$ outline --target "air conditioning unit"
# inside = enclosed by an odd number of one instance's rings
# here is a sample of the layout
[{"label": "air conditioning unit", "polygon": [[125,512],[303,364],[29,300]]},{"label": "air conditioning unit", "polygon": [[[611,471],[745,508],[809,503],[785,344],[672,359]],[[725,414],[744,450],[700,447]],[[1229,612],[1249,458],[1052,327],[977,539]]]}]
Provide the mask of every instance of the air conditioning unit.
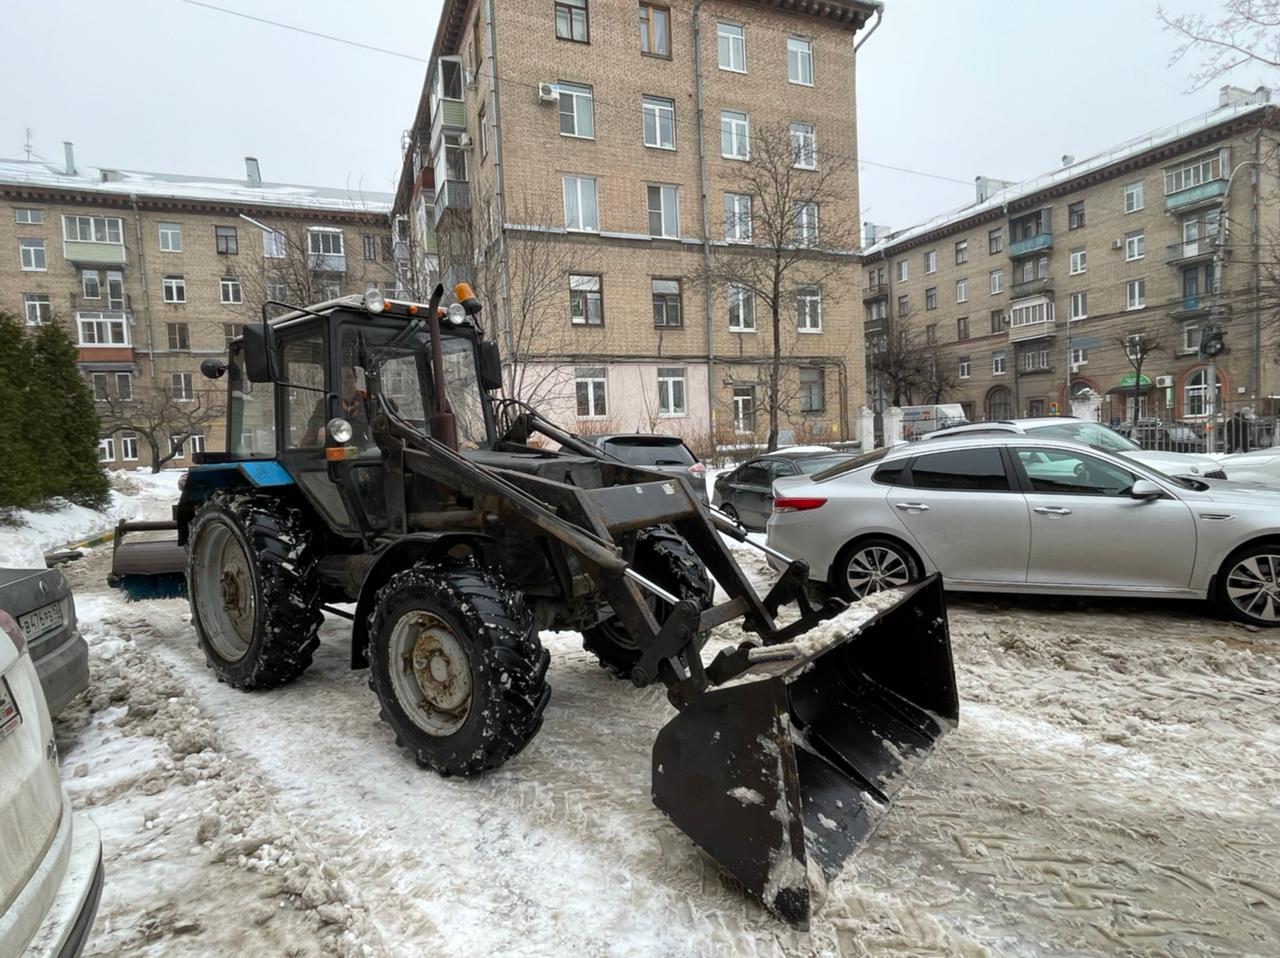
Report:
[{"label": "air conditioning unit", "polygon": [[1173,377],[1170,375],[1156,377],[1156,386],[1162,388],[1168,388],[1173,386]]},{"label": "air conditioning unit", "polygon": [[552,83],[539,83],[538,88],[538,97],[541,102],[558,102],[560,98],[560,94],[556,85]]},{"label": "air conditioning unit", "polygon": [[1122,239],[1114,239],[1112,242],[1112,250],[1119,250],[1123,248],[1124,242]]},{"label": "air conditioning unit", "polygon": [[470,149],[473,144],[473,139],[470,134],[464,132],[459,134],[459,145],[464,149]]},{"label": "air conditioning unit", "polygon": [[464,82],[466,89],[473,90],[477,88],[477,74],[473,71],[464,71]]}]

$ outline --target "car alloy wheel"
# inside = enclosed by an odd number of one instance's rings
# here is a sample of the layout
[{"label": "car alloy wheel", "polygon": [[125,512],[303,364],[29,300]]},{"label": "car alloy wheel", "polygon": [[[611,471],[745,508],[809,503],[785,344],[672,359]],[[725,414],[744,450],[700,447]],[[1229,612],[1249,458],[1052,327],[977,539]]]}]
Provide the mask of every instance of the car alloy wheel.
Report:
[{"label": "car alloy wheel", "polygon": [[846,574],[849,588],[855,598],[859,598],[893,588],[905,585],[912,580],[912,572],[909,559],[885,544],[868,544],[853,552],[847,565]]},{"label": "car alloy wheel", "polygon": [[1233,565],[1227,575],[1225,592],[1230,602],[1246,617],[1270,623],[1280,623],[1280,554],[1259,553],[1243,557]]}]

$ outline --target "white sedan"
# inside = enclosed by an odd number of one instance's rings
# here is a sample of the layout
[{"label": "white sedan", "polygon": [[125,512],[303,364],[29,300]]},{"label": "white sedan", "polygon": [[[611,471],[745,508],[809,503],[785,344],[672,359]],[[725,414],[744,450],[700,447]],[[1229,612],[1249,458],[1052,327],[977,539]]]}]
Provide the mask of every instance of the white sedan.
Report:
[{"label": "white sedan", "polygon": [[1245,481],[1280,488],[1280,447],[1268,447],[1248,452],[1224,455],[1217,458],[1223,469],[1227,471],[1232,481]]}]

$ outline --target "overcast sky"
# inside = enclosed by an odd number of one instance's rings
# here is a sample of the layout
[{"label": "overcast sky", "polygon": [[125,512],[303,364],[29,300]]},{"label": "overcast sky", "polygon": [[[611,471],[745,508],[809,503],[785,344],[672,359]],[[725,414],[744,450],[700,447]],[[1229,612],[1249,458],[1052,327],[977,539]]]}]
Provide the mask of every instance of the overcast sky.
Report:
[{"label": "overcast sky", "polygon": [[[425,64],[279,29],[173,0],[41,0],[37,3],[0,0],[0,35],[8,40],[0,66],[0,157],[22,157],[28,126],[35,153],[60,163],[64,138],[75,141],[78,161],[90,165],[232,177],[243,176],[243,156],[257,155],[265,180],[391,191],[398,171],[400,134],[413,118]],[[1154,0],[888,0],[883,25],[860,51],[858,96],[863,218],[900,229],[971,200],[975,174],[1018,180],[1049,171],[1068,153],[1079,158],[1216,106],[1217,88],[1186,94],[1190,64],[1166,65],[1175,40],[1159,27]],[[437,0],[212,0],[216,5],[427,58],[441,5]],[[1217,8],[1216,0],[1166,0],[1171,11]],[[1249,87],[1278,79],[1249,68],[1233,79]],[[869,163],[894,165],[961,181],[953,182],[884,169]]]}]

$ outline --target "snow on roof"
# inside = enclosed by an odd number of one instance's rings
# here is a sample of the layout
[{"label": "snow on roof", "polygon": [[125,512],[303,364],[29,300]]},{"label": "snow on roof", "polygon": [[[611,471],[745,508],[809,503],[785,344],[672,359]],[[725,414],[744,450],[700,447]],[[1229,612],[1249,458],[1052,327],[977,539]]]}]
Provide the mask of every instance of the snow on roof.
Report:
[{"label": "snow on roof", "polygon": [[17,159],[0,159],[0,185],[8,185],[145,197],[229,202],[247,205],[380,214],[390,214],[393,197],[391,193],[369,191],[357,188],[342,189],[264,182],[256,188],[240,180],[82,166],[74,174],[68,174],[58,164]]},{"label": "snow on roof", "polygon": [[1153,131],[1092,156],[993,193],[985,201],[972,203],[941,214],[907,229],[893,233],[863,250],[863,256],[879,254],[908,241],[957,221],[989,211],[1168,143],[1250,113],[1262,111],[1270,106],[1269,95],[1256,94],[1250,98],[1207,112],[1175,125]]}]

